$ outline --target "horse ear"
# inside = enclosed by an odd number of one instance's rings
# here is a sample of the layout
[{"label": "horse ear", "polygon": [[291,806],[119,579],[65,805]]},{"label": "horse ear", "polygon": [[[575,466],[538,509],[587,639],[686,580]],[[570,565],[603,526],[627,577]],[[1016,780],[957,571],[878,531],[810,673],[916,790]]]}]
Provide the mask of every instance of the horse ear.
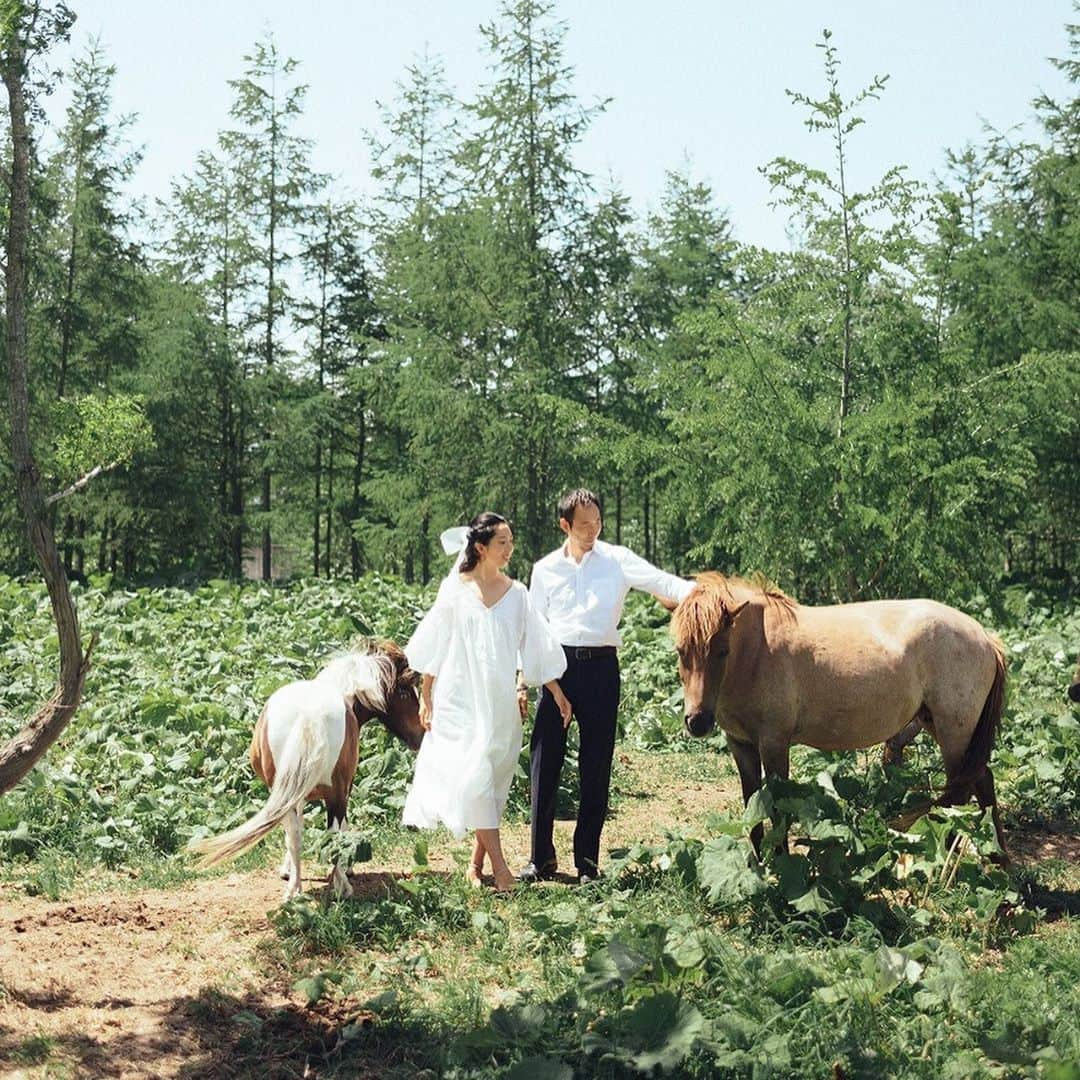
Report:
[{"label": "horse ear", "polygon": [[733,609],[728,614],[729,623],[733,624],[742,611],[748,606],[750,600],[746,600]]}]

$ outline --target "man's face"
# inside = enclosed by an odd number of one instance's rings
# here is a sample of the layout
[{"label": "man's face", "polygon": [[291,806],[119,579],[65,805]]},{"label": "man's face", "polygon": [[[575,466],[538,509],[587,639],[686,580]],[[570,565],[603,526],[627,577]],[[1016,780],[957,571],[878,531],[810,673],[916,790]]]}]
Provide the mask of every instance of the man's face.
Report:
[{"label": "man's face", "polygon": [[602,528],[602,522],[599,508],[593,504],[575,507],[572,523],[560,518],[560,528],[569,538],[572,546],[582,552],[589,551],[593,548]]}]

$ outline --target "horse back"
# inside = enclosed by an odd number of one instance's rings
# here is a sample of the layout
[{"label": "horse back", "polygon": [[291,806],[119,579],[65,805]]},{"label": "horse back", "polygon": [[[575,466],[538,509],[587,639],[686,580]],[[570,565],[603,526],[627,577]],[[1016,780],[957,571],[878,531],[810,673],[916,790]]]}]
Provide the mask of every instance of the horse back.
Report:
[{"label": "horse back", "polygon": [[358,742],[359,730],[344,701],[335,691],[312,681],[297,681],[281,687],[271,695],[255,726],[250,749],[250,760],[254,772],[271,788],[281,762],[288,753],[317,757],[319,783],[309,794],[310,799],[325,799],[335,794],[340,785],[345,784],[346,793],[354,775],[358,758]]},{"label": "horse back", "polygon": [[753,658],[753,671],[733,684],[734,719],[753,737],[753,728],[767,725],[793,742],[802,742],[824,749],[844,749],[871,745],[893,736],[922,709],[969,712],[976,699],[980,708],[993,681],[997,661],[993,641],[976,621],[945,604],[921,600],[876,601],[816,607],[800,605],[793,614],[770,617],[768,610],[757,625],[761,640],[743,654]]}]

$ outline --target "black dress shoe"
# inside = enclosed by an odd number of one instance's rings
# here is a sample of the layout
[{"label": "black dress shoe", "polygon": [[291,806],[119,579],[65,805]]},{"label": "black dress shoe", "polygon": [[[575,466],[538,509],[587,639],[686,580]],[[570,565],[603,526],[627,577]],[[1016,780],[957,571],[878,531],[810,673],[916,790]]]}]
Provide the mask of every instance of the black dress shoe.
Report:
[{"label": "black dress shoe", "polygon": [[553,879],[557,871],[557,864],[556,860],[551,860],[538,867],[532,862],[528,863],[518,874],[518,881],[531,883],[533,882]]}]

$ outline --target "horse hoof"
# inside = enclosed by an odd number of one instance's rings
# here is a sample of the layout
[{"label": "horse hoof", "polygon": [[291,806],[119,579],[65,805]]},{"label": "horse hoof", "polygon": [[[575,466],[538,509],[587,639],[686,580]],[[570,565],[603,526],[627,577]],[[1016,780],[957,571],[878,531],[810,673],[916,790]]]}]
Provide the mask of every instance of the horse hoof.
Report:
[{"label": "horse hoof", "polygon": [[346,874],[338,868],[333,872],[330,883],[336,897],[340,899],[353,896],[353,892],[351,884]]}]

